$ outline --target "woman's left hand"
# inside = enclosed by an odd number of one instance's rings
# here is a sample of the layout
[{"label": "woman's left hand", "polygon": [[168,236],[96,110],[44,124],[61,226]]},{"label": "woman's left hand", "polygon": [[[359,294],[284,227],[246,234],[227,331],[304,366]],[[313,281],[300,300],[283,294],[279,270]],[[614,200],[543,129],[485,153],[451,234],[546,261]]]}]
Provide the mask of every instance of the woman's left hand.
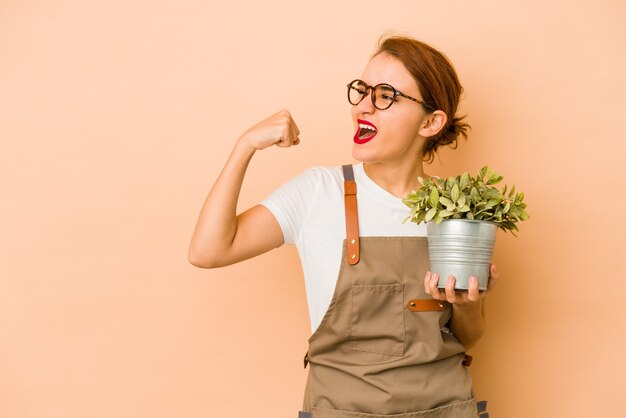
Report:
[{"label": "woman's left hand", "polygon": [[490,275],[486,291],[479,292],[477,280],[475,276],[470,277],[468,292],[455,292],[454,288],[455,284],[455,280],[454,276],[450,276],[447,281],[445,291],[442,291],[436,287],[439,279],[438,274],[433,274],[429,271],[425,274],[424,283],[425,292],[433,297],[433,299],[449,301],[448,302],[457,306],[464,305],[468,307],[474,304],[480,305],[480,300],[489,292],[495,288],[499,275],[494,264],[490,264]]}]

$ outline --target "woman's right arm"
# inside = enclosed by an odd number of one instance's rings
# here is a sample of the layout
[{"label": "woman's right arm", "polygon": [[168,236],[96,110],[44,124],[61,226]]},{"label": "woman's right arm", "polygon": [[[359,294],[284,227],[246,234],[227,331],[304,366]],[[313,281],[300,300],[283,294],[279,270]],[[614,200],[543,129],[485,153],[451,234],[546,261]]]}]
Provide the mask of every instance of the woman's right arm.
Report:
[{"label": "woman's right arm", "polygon": [[195,266],[205,268],[224,267],[257,256],[283,244],[283,233],[273,214],[264,205],[256,205],[237,216],[236,209],[238,199],[245,174],[250,161],[255,152],[273,145],[284,147],[299,144],[299,131],[289,112],[282,110],[251,127],[238,139],[223,169],[208,195],[201,210],[190,244],[188,254],[189,262]]}]

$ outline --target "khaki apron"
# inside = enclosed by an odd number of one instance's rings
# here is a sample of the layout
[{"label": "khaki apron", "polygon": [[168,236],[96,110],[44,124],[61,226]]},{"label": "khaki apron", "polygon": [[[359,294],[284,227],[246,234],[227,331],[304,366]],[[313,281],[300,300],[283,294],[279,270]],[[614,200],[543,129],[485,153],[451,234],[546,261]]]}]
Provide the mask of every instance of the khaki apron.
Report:
[{"label": "khaki apron", "polygon": [[[450,303],[432,299],[424,290],[423,279],[429,265],[427,237],[358,237],[358,217],[356,199],[356,185],[351,165],[343,165],[347,238],[343,242],[341,265],[331,302],[319,326],[309,340],[309,348],[304,360],[304,367],[310,364],[303,405],[298,417],[327,418],[474,418],[486,409],[483,401],[477,406],[467,365],[465,349],[454,336],[441,330],[451,317]],[[480,418],[487,418],[486,413],[481,413]]]}]

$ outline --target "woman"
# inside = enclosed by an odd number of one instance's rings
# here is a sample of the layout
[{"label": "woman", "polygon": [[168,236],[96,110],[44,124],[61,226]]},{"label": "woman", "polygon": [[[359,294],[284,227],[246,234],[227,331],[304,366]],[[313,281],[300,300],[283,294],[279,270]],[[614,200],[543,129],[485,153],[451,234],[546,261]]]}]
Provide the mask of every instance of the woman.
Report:
[{"label": "woman", "polygon": [[[365,412],[375,418],[391,415],[396,418],[487,417],[484,403],[475,400],[465,351],[476,343],[484,331],[483,298],[487,292],[479,293],[476,278],[471,278],[468,292],[454,292],[454,277],[449,277],[444,291],[437,289],[437,277],[426,270],[429,266],[425,226],[402,222],[409,210],[400,199],[419,186],[417,177],[428,177],[422,163],[431,162],[438,147],[455,143],[469,126],[455,116],[462,88],[452,66],[444,55],[420,41],[403,37],[384,38],[361,76],[347,85],[355,132],[351,154],[361,164],[310,168],[284,184],[258,205],[236,216],[236,203],[248,163],[256,151],[275,145],[283,148],[299,144],[299,128],[285,109],[251,127],[241,136],[203,206],[189,249],[189,262],[199,267],[209,268],[229,265],[255,256],[285,244],[296,244],[302,261],[311,320],[312,333],[304,364],[310,366],[301,417],[363,417]],[[493,289],[498,274],[492,264],[489,290]]]}]

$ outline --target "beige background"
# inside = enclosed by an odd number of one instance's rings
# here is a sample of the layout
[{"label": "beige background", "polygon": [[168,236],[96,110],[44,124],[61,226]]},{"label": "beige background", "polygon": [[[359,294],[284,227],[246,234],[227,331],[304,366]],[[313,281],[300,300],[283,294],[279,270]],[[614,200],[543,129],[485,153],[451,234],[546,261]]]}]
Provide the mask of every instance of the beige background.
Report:
[{"label": "beige background", "polygon": [[461,110],[473,127],[470,139],[454,151],[446,149],[427,171],[442,176],[489,165],[525,193],[531,220],[521,226],[519,238],[499,232],[495,260],[503,277],[487,302],[488,332],[475,349],[472,372],[479,397],[488,400],[493,418],[552,417],[625,417],[626,388],[624,281],[624,124],[626,88],[626,7],[622,0],[538,2],[460,1],[322,1],[210,2],[194,0],[131,0],[107,2],[10,0],[0,2],[0,270],[0,418],[207,417],[294,417],[300,406],[306,373],[301,364],[310,330],[301,271],[295,247],[282,248],[240,264],[216,270],[201,270],[187,263],[187,248],[199,210],[239,134],[252,124],[282,108],[289,108],[300,128],[302,142],[297,148],[269,148],[253,157],[238,208],[242,212],[308,166],[351,162],[352,128],[344,84],[360,75],[381,34],[387,31],[415,36],[444,51],[452,60],[466,91]]}]

